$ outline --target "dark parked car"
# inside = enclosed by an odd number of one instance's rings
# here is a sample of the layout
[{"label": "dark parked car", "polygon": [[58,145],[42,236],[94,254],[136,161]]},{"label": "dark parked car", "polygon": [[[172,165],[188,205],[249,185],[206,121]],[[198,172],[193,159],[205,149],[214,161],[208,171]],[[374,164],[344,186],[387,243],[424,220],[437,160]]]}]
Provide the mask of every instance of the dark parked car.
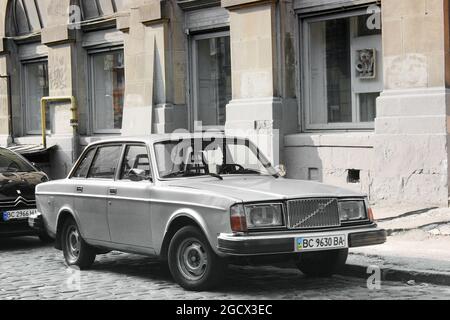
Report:
[{"label": "dark parked car", "polygon": [[42,228],[35,229],[30,227],[28,222],[28,218],[36,213],[35,189],[38,184],[49,180],[47,175],[38,169],[26,159],[20,155],[7,149],[0,147],[0,237],[11,237],[35,235],[45,242],[52,240]]}]

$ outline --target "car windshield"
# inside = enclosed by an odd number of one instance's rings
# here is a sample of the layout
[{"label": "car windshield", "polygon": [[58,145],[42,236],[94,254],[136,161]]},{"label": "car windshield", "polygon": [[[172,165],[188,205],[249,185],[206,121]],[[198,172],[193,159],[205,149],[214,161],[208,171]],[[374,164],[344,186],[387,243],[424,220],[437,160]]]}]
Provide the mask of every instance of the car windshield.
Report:
[{"label": "car windshield", "polygon": [[191,138],[187,139],[166,141],[155,144],[155,152],[159,175],[162,179],[212,175],[218,177],[225,175],[241,174],[246,175],[276,175],[276,171],[258,148],[247,139],[227,138]]},{"label": "car windshield", "polygon": [[26,172],[35,171],[35,169],[26,161],[14,153],[6,149],[0,149],[0,173],[21,172]]}]

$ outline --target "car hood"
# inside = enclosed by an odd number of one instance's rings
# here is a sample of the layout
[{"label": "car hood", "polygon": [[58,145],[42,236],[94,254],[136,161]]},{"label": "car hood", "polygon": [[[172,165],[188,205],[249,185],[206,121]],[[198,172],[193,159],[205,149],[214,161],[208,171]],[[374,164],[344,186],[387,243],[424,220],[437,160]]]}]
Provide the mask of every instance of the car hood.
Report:
[{"label": "car hood", "polygon": [[35,187],[40,183],[46,180],[46,175],[41,172],[34,172],[12,173],[0,173],[0,201],[13,201],[20,196],[26,199],[31,200],[35,200]]},{"label": "car hood", "polygon": [[245,202],[302,198],[319,197],[334,197],[338,198],[345,197],[363,197],[364,194],[359,193],[345,189],[316,182],[290,179],[269,177],[241,176],[234,176],[232,177],[226,177],[222,180],[211,178],[175,180],[170,183],[171,186],[181,187],[206,191],[215,193],[226,196]]}]

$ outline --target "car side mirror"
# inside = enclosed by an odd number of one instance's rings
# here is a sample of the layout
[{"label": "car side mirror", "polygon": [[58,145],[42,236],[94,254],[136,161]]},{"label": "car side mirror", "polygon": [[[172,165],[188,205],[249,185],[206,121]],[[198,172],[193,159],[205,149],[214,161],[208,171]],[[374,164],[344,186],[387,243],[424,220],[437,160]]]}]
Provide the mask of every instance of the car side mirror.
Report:
[{"label": "car side mirror", "polygon": [[128,176],[130,180],[134,182],[138,182],[146,180],[149,180],[149,178],[146,174],[145,170],[134,168],[136,169],[132,169],[128,172]]},{"label": "car side mirror", "polygon": [[285,177],[287,175],[287,171],[285,166],[284,164],[280,164],[274,168],[276,169],[278,175],[281,177]]}]

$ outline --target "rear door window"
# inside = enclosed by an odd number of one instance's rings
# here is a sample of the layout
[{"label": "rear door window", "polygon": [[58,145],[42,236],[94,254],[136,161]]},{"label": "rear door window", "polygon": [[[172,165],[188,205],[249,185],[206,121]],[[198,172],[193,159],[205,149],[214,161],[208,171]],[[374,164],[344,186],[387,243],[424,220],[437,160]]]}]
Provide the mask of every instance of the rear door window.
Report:
[{"label": "rear door window", "polygon": [[87,174],[93,158],[95,154],[96,149],[92,148],[86,152],[78,167],[72,176],[72,178],[86,178]]},{"label": "rear door window", "polygon": [[98,148],[95,156],[94,161],[89,171],[88,178],[99,179],[109,179],[113,180],[116,172],[118,163],[121,156],[122,146],[120,145],[112,145],[110,146],[104,146]]}]

